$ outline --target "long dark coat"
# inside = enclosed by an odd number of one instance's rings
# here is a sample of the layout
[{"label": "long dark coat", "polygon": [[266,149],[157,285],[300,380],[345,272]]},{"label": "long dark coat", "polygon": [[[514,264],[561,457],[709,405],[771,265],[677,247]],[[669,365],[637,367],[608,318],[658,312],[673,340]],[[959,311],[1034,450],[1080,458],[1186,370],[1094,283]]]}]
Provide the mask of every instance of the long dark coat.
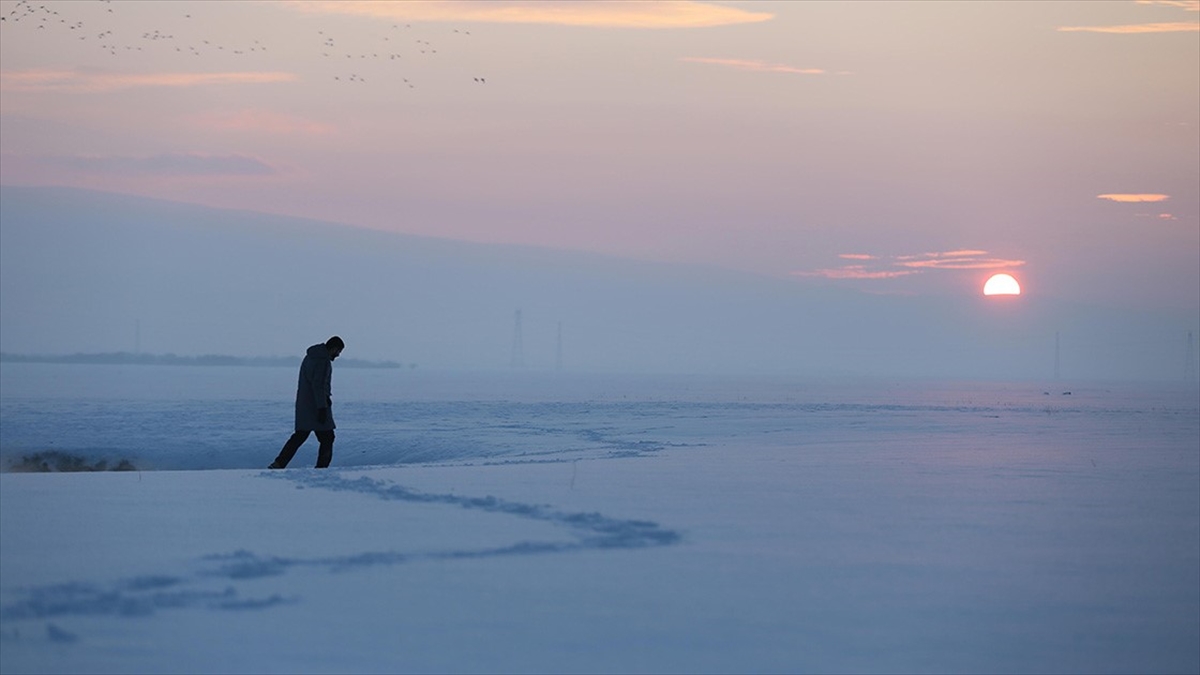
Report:
[{"label": "long dark coat", "polygon": [[[325,344],[317,344],[309,347],[300,367],[295,407],[295,431],[314,431],[333,430],[336,426],[333,419],[331,391],[332,363],[328,349]],[[318,422],[318,408],[327,408],[325,423]]]}]

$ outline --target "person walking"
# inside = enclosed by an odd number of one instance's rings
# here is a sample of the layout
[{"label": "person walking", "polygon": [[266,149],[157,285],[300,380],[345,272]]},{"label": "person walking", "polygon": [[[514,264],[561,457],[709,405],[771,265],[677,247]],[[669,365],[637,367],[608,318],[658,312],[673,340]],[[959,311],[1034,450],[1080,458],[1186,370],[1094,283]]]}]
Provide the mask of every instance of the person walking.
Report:
[{"label": "person walking", "polygon": [[327,342],[309,347],[299,369],[298,382],[295,405],[295,431],[285,443],[275,460],[269,465],[268,469],[282,469],[286,467],[302,444],[306,441],[311,433],[315,432],[319,444],[316,468],[328,468],[332,459],[332,449],[335,438],[331,391],[332,363],[343,351],[345,344],[339,336],[333,336]]}]

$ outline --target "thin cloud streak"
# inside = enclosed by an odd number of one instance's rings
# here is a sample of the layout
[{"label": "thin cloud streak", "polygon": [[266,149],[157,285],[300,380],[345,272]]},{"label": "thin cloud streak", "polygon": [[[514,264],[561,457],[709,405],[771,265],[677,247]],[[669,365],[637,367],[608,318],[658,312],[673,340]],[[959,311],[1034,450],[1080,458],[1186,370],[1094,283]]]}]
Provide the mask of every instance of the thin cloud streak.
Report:
[{"label": "thin cloud streak", "polygon": [[78,70],[33,70],[0,72],[0,89],[5,91],[102,93],[139,88],[170,88],[225,85],[269,84],[295,81],[299,79],[295,74],[283,72],[135,73],[117,73],[95,72]]},{"label": "thin cloud streak", "polygon": [[902,267],[924,269],[950,269],[957,270],[980,269],[1008,269],[1023,266],[1026,261],[1018,260],[1010,260],[998,258],[984,258],[963,257],[959,258],[941,258],[900,262],[896,263]]},{"label": "thin cloud streak", "polygon": [[[1200,32],[1200,22],[1154,22],[1109,26],[1067,26],[1056,28],[1060,32],[1086,32],[1112,34],[1144,34],[1186,32]],[[1138,5],[1168,7],[1180,9],[1190,12],[1200,12],[1200,0],[1135,0]]]},{"label": "thin cloud streak", "polygon": [[680,57],[680,61],[705,64],[717,65],[739,70],[757,72],[784,73],[815,75],[826,74],[827,70],[815,68],[801,68],[784,64],[772,63],[756,60],[717,58],[701,57]]},{"label": "thin cloud streak", "polygon": [[1184,9],[1185,11],[1200,12],[1200,0],[1135,0],[1136,4],[1143,5],[1152,5],[1173,7]]},{"label": "thin cloud streak", "polygon": [[1103,199],[1121,203],[1132,203],[1161,202],[1169,199],[1169,195],[1153,193],[1111,193],[1107,194],[1096,195],[1098,199]]},{"label": "thin cloud streak", "polygon": [[792,276],[809,277],[817,277],[842,280],[848,279],[857,280],[872,280],[889,279],[918,274],[918,270],[898,270],[870,271],[861,266],[847,266],[840,268],[821,269],[808,272],[801,271],[793,272]]},{"label": "thin cloud streak", "polygon": [[311,13],[354,15],[393,20],[433,22],[466,22],[528,24],[548,24],[587,27],[654,29],[711,27],[767,21],[774,18],[773,14],[690,0],[660,1],[637,0],[585,2],[475,2],[452,0],[393,2],[369,0],[310,1],[290,0],[285,5],[296,10]]},{"label": "thin cloud streak", "polygon": [[1085,32],[1115,34],[1140,34],[1186,32],[1200,32],[1200,22],[1163,22],[1159,23],[1134,24],[1109,26],[1067,26],[1056,28],[1060,32]]},{"label": "thin cloud streak", "polygon": [[1022,260],[991,257],[988,251],[977,249],[963,249],[959,250],[886,257],[867,254],[839,254],[839,258],[857,261],[871,261],[870,265],[850,264],[835,268],[827,268],[810,271],[796,271],[791,275],[803,277],[817,277],[835,280],[884,280],[922,273],[932,270],[1004,270],[1024,266],[1027,262]]},{"label": "thin cloud streak", "polygon": [[928,252],[917,255],[897,256],[895,260],[906,261],[928,259],[938,259],[953,258],[974,257],[983,256],[988,254],[986,250],[967,249],[944,252]]}]

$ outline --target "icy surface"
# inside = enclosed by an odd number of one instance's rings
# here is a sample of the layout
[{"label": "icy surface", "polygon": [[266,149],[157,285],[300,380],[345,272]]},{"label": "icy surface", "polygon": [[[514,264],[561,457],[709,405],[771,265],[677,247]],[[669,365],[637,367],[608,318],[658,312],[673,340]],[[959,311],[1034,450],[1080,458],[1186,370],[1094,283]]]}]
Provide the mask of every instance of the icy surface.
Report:
[{"label": "icy surface", "polygon": [[1200,669],[1200,402],[1195,388],[1172,386],[736,380],[531,374],[458,375],[339,370],[334,378],[339,427],[332,471],[313,471],[316,442],[310,439],[287,472],[263,471],[288,434],[293,373],[284,369],[87,367],[0,364],[0,460],[51,449],[94,459],[130,458],[143,472],[0,474],[0,671],[11,672],[1195,672]]}]

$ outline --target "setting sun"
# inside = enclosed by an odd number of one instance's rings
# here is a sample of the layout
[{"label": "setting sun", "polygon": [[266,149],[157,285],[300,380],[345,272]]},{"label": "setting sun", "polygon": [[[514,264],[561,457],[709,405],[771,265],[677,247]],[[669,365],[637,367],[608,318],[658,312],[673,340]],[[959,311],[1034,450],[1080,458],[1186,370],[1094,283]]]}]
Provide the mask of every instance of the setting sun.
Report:
[{"label": "setting sun", "polygon": [[984,285],[983,291],[985,296],[1000,295],[1020,295],[1021,289],[1016,279],[1010,275],[1001,273],[991,276]]}]

